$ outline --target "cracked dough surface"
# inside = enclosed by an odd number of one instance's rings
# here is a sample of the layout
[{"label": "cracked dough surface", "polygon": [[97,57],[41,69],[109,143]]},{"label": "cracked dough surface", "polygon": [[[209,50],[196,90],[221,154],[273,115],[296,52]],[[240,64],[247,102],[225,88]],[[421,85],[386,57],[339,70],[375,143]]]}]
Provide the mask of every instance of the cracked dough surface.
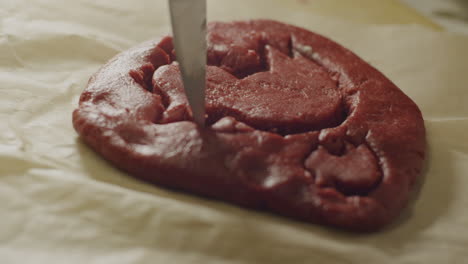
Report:
[{"label": "cracked dough surface", "polygon": [[118,167],[141,179],[160,185],[234,203],[246,207],[268,211],[305,221],[359,231],[375,230],[391,222],[405,206],[421,170],[425,154],[425,132],[423,119],[418,107],[385,76],[342,46],[324,37],[300,28],[268,20],[254,20],[242,22],[210,23],[208,37],[207,105],[207,129],[198,129],[191,121],[191,115],[183,90],[171,36],[145,43],[117,56],[92,77],[80,100],[80,106],[74,113],[74,126],[87,144]]}]

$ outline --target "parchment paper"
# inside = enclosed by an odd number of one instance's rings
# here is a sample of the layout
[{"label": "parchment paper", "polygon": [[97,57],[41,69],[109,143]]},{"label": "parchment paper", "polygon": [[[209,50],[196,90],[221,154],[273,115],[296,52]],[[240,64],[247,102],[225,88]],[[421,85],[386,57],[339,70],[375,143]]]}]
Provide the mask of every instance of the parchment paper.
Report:
[{"label": "parchment paper", "polygon": [[468,38],[446,33],[435,32],[419,26],[368,26],[314,16],[296,9],[285,12],[282,6],[266,5],[261,8],[258,1],[252,1],[257,10],[237,10],[238,1],[210,1],[210,19],[268,17],[302,26],[324,34],[345,45],[380,69],[418,103],[425,116],[430,147],[426,171],[421,191],[397,223],[381,232],[369,235],[350,234],[239,208],[226,204],[174,192],[141,183],[116,170],[97,156],[78,140],[71,123],[71,113],[90,75],[115,54],[139,42],[168,31],[165,0],[116,1],[94,0],[65,1],[61,0],[0,0],[0,259],[1,263],[244,263],[467,263],[468,254]]}]

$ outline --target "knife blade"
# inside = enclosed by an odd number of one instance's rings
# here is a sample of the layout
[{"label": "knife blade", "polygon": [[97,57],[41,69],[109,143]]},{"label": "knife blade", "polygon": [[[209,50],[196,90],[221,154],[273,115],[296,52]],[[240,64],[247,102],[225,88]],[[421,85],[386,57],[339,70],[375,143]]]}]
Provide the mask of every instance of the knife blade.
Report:
[{"label": "knife blade", "polygon": [[175,50],[181,73],[185,92],[193,114],[194,121],[202,128],[205,123],[205,101],[206,69],[207,54],[206,47],[206,0],[169,0],[169,4],[174,44]]}]

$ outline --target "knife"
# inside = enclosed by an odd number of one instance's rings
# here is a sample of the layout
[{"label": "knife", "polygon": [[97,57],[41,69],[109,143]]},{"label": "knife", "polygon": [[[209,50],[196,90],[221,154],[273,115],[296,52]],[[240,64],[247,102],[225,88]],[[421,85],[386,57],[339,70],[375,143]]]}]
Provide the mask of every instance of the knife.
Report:
[{"label": "knife", "polygon": [[181,73],[184,87],[187,98],[192,111],[194,120],[200,127],[204,127],[205,121],[205,97],[207,49],[206,38],[206,0],[169,0],[169,4],[174,42],[175,50]]}]

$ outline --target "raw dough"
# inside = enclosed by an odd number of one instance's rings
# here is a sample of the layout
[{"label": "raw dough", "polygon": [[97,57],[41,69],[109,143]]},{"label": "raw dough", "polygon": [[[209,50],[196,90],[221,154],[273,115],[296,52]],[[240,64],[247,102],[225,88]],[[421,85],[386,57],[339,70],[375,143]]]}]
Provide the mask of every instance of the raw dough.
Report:
[{"label": "raw dough", "polygon": [[74,127],[88,145],[118,167],[141,179],[160,185],[234,203],[246,207],[270,211],[298,219],[358,231],[376,230],[393,220],[405,206],[416,179],[420,173],[425,154],[425,131],[422,116],[417,106],[381,73],[341,46],[321,36],[299,28],[273,21],[256,20],[254,21],[210,24],[208,39],[207,128],[199,130],[191,120],[191,115],[182,86],[171,37],[145,43],[117,56],[92,77],[73,116]]}]

